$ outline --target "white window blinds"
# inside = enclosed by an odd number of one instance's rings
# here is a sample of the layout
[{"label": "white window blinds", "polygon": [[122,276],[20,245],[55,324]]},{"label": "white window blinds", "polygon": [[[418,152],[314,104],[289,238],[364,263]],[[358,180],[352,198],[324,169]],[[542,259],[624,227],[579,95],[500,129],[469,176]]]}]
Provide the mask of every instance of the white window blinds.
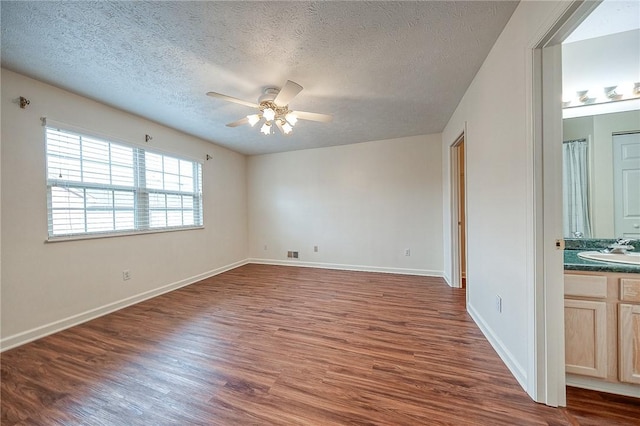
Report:
[{"label": "white window blinds", "polygon": [[49,239],[96,234],[109,234],[170,229],[190,228],[202,226],[202,176],[200,163],[146,150],[142,148],[120,144],[52,127],[46,127],[48,218]]}]

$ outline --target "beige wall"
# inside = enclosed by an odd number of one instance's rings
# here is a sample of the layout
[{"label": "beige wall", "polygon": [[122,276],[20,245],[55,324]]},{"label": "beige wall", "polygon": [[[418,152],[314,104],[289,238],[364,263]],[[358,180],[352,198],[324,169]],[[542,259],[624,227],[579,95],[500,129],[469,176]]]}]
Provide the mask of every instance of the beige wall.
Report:
[{"label": "beige wall", "polygon": [[[154,294],[214,273],[246,259],[247,241],[246,157],[204,141],[3,69],[1,77],[2,107],[1,135],[2,139],[1,239],[3,244],[1,279],[2,344],[4,348],[56,330]],[[167,152],[203,160],[204,230],[194,230],[121,237],[47,243],[47,222],[44,135],[40,120],[43,116],[56,121],[70,124],[134,143],[143,143],[145,133],[153,136],[151,147]],[[23,111],[13,100],[23,95],[31,100],[31,105]],[[133,278],[129,281],[122,282],[123,269],[129,269]],[[205,154],[213,154],[214,160],[204,161]]]},{"label": "beige wall", "polygon": [[[441,275],[443,266],[442,252],[441,135],[427,135],[325,148],[249,157],[249,214],[250,256],[261,261],[274,262],[286,261],[287,250],[300,251],[300,259],[293,263],[321,266],[434,275]],[[411,250],[411,256],[405,256],[405,249]],[[318,252],[312,250],[317,244]]]},{"label": "beige wall", "polygon": [[563,140],[584,138],[590,140],[591,154],[590,162],[591,166],[590,180],[591,190],[593,237],[598,238],[616,238],[614,227],[614,194],[613,171],[613,133],[632,131],[640,131],[640,110],[566,119],[563,122]]},{"label": "beige wall", "polygon": [[[451,228],[450,147],[465,128],[467,215],[467,286],[468,310],[521,385],[533,396],[536,391],[535,314],[536,310],[535,289],[534,167],[533,134],[533,49],[564,12],[569,2],[545,1],[520,3],[457,107],[443,132],[443,182],[445,277],[451,278]],[[496,296],[502,297],[502,313],[496,307]]]}]

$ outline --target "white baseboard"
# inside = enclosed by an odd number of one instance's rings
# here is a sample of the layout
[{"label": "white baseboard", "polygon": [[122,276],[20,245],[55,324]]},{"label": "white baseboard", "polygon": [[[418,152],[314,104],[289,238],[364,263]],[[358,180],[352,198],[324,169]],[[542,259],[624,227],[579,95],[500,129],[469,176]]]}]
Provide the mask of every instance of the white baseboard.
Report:
[{"label": "white baseboard", "polygon": [[222,273],[249,263],[246,259],[209,271],[151,290],[96,308],[38,327],[6,337],[0,340],[0,352],[13,348],[46,336],[102,316],[143,301]]},{"label": "white baseboard", "polygon": [[640,398],[640,386],[632,384],[616,383],[608,382],[596,379],[594,379],[566,374],[566,385],[581,388],[603,392]]},{"label": "white baseboard", "polygon": [[397,274],[412,275],[438,277],[443,277],[443,271],[438,271],[418,269],[396,268],[369,266],[313,262],[305,262],[297,260],[279,260],[271,259],[249,258],[248,263],[271,265],[303,267],[342,270],[368,272],[373,272]]},{"label": "white baseboard", "polygon": [[523,389],[523,390],[527,391],[527,374],[525,369],[519,364],[511,353],[483,319],[481,315],[468,303],[467,308],[470,315],[476,323],[494,349]]},{"label": "white baseboard", "polygon": [[445,281],[446,283],[449,287],[453,287],[452,285],[452,281],[450,277],[448,275],[444,274],[443,273],[442,277]]},{"label": "white baseboard", "polygon": [[222,273],[249,263],[304,267],[371,272],[377,272],[412,275],[442,277],[442,271],[437,271],[397,268],[389,268],[366,266],[335,264],[293,261],[283,261],[264,259],[247,259],[237,262],[148,291],[96,308],[19,333],[0,339],[0,352],[5,351],[74,326],[105,315],[146,300]]}]

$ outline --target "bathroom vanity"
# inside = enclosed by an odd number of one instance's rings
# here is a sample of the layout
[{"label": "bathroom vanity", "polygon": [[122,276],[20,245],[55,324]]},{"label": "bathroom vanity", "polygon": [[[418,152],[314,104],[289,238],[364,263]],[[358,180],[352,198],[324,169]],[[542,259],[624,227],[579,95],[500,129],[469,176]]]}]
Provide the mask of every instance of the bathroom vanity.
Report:
[{"label": "bathroom vanity", "polygon": [[565,298],[565,352],[567,383],[569,385],[631,396],[640,397],[640,264],[613,263],[589,260],[578,256],[580,249],[574,250],[565,250],[564,292]]}]

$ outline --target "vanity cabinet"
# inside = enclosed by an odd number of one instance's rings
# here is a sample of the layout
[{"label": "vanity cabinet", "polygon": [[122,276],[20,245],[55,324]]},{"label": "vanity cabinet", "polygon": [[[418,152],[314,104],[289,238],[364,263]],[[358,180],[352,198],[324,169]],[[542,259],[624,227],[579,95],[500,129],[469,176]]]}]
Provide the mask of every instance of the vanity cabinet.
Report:
[{"label": "vanity cabinet", "polygon": [[564,276],[565,286],[565,365],[567,376],[567,383],[571,385],[640,397],[640,275],[608,272],[566,271]]},{"label": "vanity cabinet", "polygon": [[620,338],[620,381],[630,383],[640,384],[640,305],[619,304],[619,320],[620,326],[619,330]]},{"label": "vanity cabinet", "polygon": [[628,383],[640,384],[640,279],[621,279],[619,313],[618,319],[619,325],[619,377],[620,381]]},{"label": "vanity cabinet", "polygon": [[606,346],[607,336],[606,303],[598,301],[577,300],[565,299],[565,348],[566,372],[594,377],[605,378],[607,374],[607,357]]},{"label": "vanity cabinet", "polygon": [[606,378],[608,370],[607,336],[608,332],[606,299],[607,293],[607,277],[574,275],[565,274],[565,348],[566,372],[586,376],[601,378]]}]

